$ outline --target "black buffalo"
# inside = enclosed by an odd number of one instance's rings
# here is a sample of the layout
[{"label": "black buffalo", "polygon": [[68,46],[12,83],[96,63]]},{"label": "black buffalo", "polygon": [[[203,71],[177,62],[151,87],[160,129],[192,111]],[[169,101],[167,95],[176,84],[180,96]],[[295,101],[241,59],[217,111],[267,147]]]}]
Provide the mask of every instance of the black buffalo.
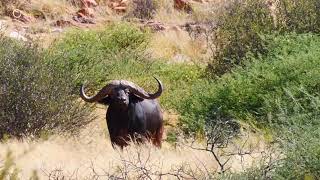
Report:
[{"label": "black buffalo", "polygon": [[99,91],[96,95],[89,97],[85,94],[83,85],[81,86],[80,95],[83,100],[91,103],[95,102],[107,105],[109,105],[106,115],[107,123],[112,146],[117,145],[121,147],[127,146],[129,141],[133,139],[139,143],[149,140],[157,147],[161,147],[162,136],[163,132],[163,118],[160,106],[156,99],[163,93],[163,86],[161,81],[156,78],[158,85],[158,90],[154,94],[150,94],[140,87],[129,81],[123,80],[113,80]]}]

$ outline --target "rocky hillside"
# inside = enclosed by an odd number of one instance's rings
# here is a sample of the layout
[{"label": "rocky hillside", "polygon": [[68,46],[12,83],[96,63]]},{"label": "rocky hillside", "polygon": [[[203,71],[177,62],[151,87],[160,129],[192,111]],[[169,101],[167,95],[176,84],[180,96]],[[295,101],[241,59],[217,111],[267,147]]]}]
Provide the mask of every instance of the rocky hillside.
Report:
[{"label": "rocky hillside", "polygon": [[206,43],[206,33],[214,25],[213,21],[215,13],[217,13],[220,6],[224,6],[227,3],[216,0],[207,1],[195,0],[166,0],[154,1],[150,0],[146,1],[140,0],[106,0],[102,1],[88,0],[64,0],[54,1],[32,0],[23,1],[19,0],[10,1],[6,0],[2,0],[0,11],[0,26],[1,32],[10,37],[24,41],[40,39],[45,47],[49,45],[53,40],[65,32],[74,29],[97,29],[102,28],[111,23],[124,21],[128,21],[137,25],[144,29],[149,29],[153,34],[150,50],[153,57],[169,59],[175,62],[185,62],[189,63],[195,60],[205,62],[208,58],[209,54]]}]

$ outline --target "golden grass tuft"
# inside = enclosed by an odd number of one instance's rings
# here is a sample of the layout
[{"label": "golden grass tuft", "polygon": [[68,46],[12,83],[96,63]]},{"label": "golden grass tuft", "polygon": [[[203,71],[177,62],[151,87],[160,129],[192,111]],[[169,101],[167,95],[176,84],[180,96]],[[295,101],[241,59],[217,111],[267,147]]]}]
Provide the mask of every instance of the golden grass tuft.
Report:
[{"label": "golden grass tuft", "polygon": [[151,39],[150,48],[151,53],[154,58],[158,58],[168,60],[171,62],[186,63],[202,63],[206,56],[207,50],[206,42],[200,39],[192,39],[186,31],[184,31],[177,27],[175,27],[168,30],[161,32],[154,33]]},{"label": "golden grass tuft", "polygon": [[166,24],[173,25],[180,25],[184,24],[189,21],[190,21],[189,15],[186,13],[182,11],[178,11],[174,9],[172,0],[160,0],[155,2],[156,8],[156,12],[154,18],[155,21],[158,21]]},{"label": "golden grass tuft", "polygon": [[46,19],[51,20],[62,19],[75,13],[77,9],[78,8],[73,5],[67,0],[31,0],[31,1],[28,8],[29,8],[29,11],[35,15],[44,15]]},{"label": "golden grass tuft", "polygon": [[151,39],[151,50],[153,57],[158,58],[166,59],[170,61],[177,62],[187,63],[206,64],[211,56],[210,52],[207,47],[206,35],[202,34],[196,38],[191,38],[188,33],[180,29],[181,25],[192,22],[196,24],[199,23],[214,22],[214,19],[222,12],[224,8],[229,2],[225,0],[211,0],[200,3],[194,2],[191,4],[193,9],[192,13],[188,14],[183,11],[179,11],[174,9],[173,5],[173,1],[169,0],[160,0],[156,2],[156,13],[153,20],[164,23],[165,25],[169,27],[166,31],[155,33]]}]

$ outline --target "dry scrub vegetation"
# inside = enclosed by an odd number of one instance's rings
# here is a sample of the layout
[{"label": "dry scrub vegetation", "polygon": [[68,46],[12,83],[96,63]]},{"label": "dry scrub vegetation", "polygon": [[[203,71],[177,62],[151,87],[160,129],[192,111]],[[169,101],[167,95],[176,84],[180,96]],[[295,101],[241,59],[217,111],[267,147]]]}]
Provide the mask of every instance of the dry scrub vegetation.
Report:
[{"label": "dry scrub vegetation", "polygon": [[[138,146],[133,144],[126,148],[122,151],[113,149],[108,138],[104,116],[104,110],[99,108],[95,113],[99,116],[96,121],[90,124],[84,129],[80,133],[77,137],[67,136],[57,136],[43,137],[37,140],[31,140],[27,138],[23,140],[16,140],[12,139],[4,141],[0,144],[0,154],[1,160],[0,167],[9,166],[7,173],[7,177],[17,177],[22,180],[28,177],[37,177],[41,179],[117,179],[209,179],[214,177],[216,173],[220,171],[219,165],[210,152],[203,151],[192,148],[193,147],[204,147],[200,144],[195,144],[191,147],[191,143],[184,142],[179,143],[175,148],[168,143],[164,143],[162,148],[158,149],[149,144]],[[254,138],[251,136],[246,145],[253,150],[249,155],[234,155],[226,165],[226,168],[231,168],[232,171],[238,172],[260,162],[263,157],[262,150],[266,150],[264,143],[259,140],[261,137]],[[4,168],[0,172],[4,173]]]},{"label": "dry scrub vegetation", "polygon": [[[67,0],[54,1],[36,0],[0,0],[0,28],[1,32],[0,61],[0,125],[0,179],[128,179],[293,179],[297,178],[316,179],[320,177],[319,150],[319,125],[320,93],[319,55],[320,38],[319,11],[320,3],[316,0],[303,0],[298,2],[293,0],[274,1],[256,0],[212,0],[201,3],[193,1],[186,7],[175,9],[172,0],[146,1],[136,0],[126,5],[127,9],[123,11],[123,2],[114,5],[121,9],[115,10],[101,0],[88,19],[75,18],[80,7],[79,1]],[[111,79],[127,79],[135,82],[148,90],[154,86],[149,80],[154,74],[163,81],[166,90],[159,99],[165,112],[166,131],[163,148],[157,149],[148,144],[139,146],[133,144],[122,151],[113,149],[110,143],[105,120],[105,106],[85,106],[78,102],[78,85],[86,81],[94,89],[98,89]],[[13,12],[24,12],[24,16],[14,17]],[[18,42],[3,36],[11,36],[13,31]]]}]

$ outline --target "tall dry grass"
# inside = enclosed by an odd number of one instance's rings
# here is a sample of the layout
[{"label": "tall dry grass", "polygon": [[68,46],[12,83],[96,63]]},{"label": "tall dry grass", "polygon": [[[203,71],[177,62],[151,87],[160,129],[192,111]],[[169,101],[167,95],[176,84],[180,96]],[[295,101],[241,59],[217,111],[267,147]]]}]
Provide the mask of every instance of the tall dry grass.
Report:
[{"label": "tall dry grass", "polygon": [[35,15],[40,15],[45,16],[45,18],[49,20],[52,19],[57,19],[66,18],[66,16],[69,16],[75,12],[76,12],[77,8],[76,6],[69,1],[67,0],[31,0],[31,1],[28,6],[28,10]]},{"label": "tall dry grass", "polygon": [[174,27],[165,31],[156,33],[153,34],[151,40],[150,45],[150,49],[151,53],[154,58],[166,59],[170,62],[181,63],[193,63],[200,64],[204,62],[207,56],[208,51],[207,50],[207,46],[206,42],[201,39],[192,39],[187,32],[182,30],[179,28]]},{"label": "tall dry grass", "polygon": [[[75,179],[88,179],[98,175],[102,177],[111,174],[119,174],[119,168],[126,168],[125,160],[136,162],[139,155],[142,162],[146,162],[145,166],[153,171],[157,171],[161,169],[163,173],[169,172],[173,169],[179,168],[188,164],[186,167],[194,168],[204,166],[210,169],[215,169],[215,162],[209,161],[210,155],[206,153],[199,153],[195,150],[184,148],[175,149],[168,144],[164,143],[163,148],[159,149],[155,148],[149,144],[142,146],[132,145],[122,151],[118,149],[113,149],[106,131],[106,124],[104,118],[105,110],[99,108],[98,112],[100,116],[97,121],[93,123],[82,131],[78,137],[73,137],[53,136],[47,139],[45,138],[38,140],[30,140],[26,139],[21,141],[15,140],[9,140],[0,144],[0,159],[5,159],[7,153],[10,151],[14,162],[14,168],[19,169],[19,177],[22,179],[29,177],[36,171],[40,179],[46,179],[50,176],[71,177]],[[135,172],[131,169],[130,176],[135,176]]]},{"label": "tall dry grass", "polygon": [[[106,125],[104,117],[105,110],[100,107],[95,112],[98,116],[97,120],[81,131],[78,137],[58,136],[44,137],[38,140],[30,140],[26,139],[21,141],[11,139],[0,143],[0,159],[5,160],[9,151],[13,164],[10,168],[9,172],[18,172],[15,176],[21,179],[26,179],[26,177],[37,177],[40,179],[102,179],[120,177],[128,179],[158,179],[161,177],[162,179],[195,178],[211,178],[218,171],[218,167],[217,163],[209,152],[199,151],[185,145],[180,145],[174,148],[169,143],[164,143],[162,148],[158,149],[148,144],[142,146],[138,146],[133,144],[121,151],[118,149],[113,149],[106,131]],[[260,154],[259,153],[241,157],[236,155],[230,162],[230,167],[232,171],[241,171],[245,168],[250,167],[260,158]],[[257,145],[259,138],[252,137],[250,142]],[[1,168],[5,161],[0,161]],[[263,148],[260,143],[259,148]],[[196,144],[200,147],[202,144]]]},{"label": "tall dry grass", "polygon": [[169,0],[158,0],[160,1],[155,1],[156,11],[154,18],[155,21],[159,21],[168,24],[179,24],[177,25],[183,24],[189,21],[190,18],[189,17],[187,13],[180,11],[175,10],[173,6],[173,1]]},{"label": "tall dry grass", "polygon": [[185,12],[174,9],[172,0],[160,0],[155,2],[156,10],[154,17],[154,21],[163,23],[168,28],[164,31],[155,33],[151,39],[151,51],[153,56],[157,58],[168,59],[169,61],[187,63],[206,64],[211,56],[210,48],[208,48],[208,38],[206,33],[202,32],[195,38],[188,32],[182,28],[187,24],[192,24],[201,28],[202,30],[211,31],[211,25],[209,28],[208,24],[215,24],[217,16],[221,13],[230,2],[225,0],[211,0],[203,2],[204,3],[192,2],[191,4],[193,11],[189,14]]}]

